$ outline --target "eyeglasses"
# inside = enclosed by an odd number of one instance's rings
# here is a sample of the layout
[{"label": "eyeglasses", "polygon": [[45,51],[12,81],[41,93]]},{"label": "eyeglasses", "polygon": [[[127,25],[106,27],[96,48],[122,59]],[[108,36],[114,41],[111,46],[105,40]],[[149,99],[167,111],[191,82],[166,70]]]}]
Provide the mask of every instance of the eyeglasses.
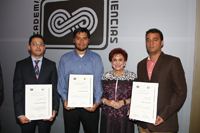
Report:
[{"label": "eyeglasses", "polygon": [[31,42],[33,43],[29,43],[33,46],[37,46],[37,45],[41,46],[41,47],[45,45],[43,42]]}]

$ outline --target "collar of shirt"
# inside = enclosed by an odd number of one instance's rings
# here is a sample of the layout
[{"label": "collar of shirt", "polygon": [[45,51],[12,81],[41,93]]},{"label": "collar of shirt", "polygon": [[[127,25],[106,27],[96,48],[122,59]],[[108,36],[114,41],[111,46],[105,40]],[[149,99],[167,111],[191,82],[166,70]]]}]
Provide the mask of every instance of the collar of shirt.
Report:
[{"label": "collar of shirt", "polygon": [[79,55],[81,58],[85,55],[83,54],[84,55]]},{"label": "collar of shirt", "polygon": [[77,55],[76,49],[74,49],[74,53],[77,58],[82,58],[86,57],[88,54],[88,50],[89,52],[88,48],[83,56],[82,54],[82,57],[78,54]]},{"label": "collar of shirt", "polygon": [[35,61],[36,60],[40,60],[38,64],[39,70],[40,71],[42,63],[43,57],[43,55],[41,58],[37,59],[35,57],[31,56],[32,61],[34,69],[36,64]]},{"label": "collar of shirt", "polygon": [[150,56],[148,56],[147,59],[147,61],[156,62],[158,61],[156,60],[157,61],[152,61],[150,58]]}]

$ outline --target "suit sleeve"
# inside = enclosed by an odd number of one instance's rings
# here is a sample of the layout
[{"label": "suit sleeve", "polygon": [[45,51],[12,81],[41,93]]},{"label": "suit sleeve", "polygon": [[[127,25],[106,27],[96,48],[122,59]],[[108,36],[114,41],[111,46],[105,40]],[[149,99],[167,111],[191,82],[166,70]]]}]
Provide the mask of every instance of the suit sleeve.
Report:
[{"label": "suit sleeve", "polygon": [[187,92],[187,87],[185,78],[185,74],[181,63],[180,59],[176,58],[173,63],[172,65],[171,72],[171,82],[172,86],[173,94],[171,97],[170,104],[164,107],[163,108],[158,115],[165,120],[178,111],[182,106],[186,98]]},{"label": "suit sleeve", "polygon": [[51,79],[53,90],[53,110],[57,111],[58,112],[60,101],[59,100],[59,96],[57,90],[57,82],[58,78],[57,71],[55,63],[54,62],[54,67],[52,72]]},{"label": "suit sleeve", "polygon": [[20,63],[16,63],[16,66],[14,74],[13,83],[13,94],[14,106],[16,118],[17,117],[21,115],[25,115],[23,101],[24,100],[23,97],[24,90],[23,92],[24,84],[22,71],[19,64]]}]

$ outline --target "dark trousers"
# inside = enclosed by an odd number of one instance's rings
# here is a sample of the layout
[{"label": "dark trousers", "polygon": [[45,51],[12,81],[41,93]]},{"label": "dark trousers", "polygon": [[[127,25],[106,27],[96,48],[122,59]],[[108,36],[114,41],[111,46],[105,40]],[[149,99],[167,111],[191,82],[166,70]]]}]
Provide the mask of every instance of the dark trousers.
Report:
[{"label": "dark trousers", "polygon": [[22,132],[23,133],[35,133],[36,125],[38,125],[38,129],[39,133],[50,133],[51,127],[51,122],[50,121],[36,120],[34,121],[29,122],[31,123],[24,124],[20,124]]},{"label": "dark trousers", "polygon": [[74,110],[69,110],[69,111],[64,108],[63,111],[64,111],[63,115],[64,114],[65,133],[79,133],[80,126],[80,122],[82,123],[83,127],[85,133],[98,133],[99,114],[99,107],[94,111],[96,112],[89,112],[82,108],[72,109]]}]

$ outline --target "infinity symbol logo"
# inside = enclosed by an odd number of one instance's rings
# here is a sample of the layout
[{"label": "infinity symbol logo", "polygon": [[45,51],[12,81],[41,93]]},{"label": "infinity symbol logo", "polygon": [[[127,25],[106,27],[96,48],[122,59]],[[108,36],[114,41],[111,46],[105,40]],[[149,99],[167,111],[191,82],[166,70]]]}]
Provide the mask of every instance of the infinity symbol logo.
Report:
[{"label": "infinity symbol logo", "polygon": [[67,12],[67,11],[63,9],[59,9],[53,12],[50,16],[48,20],[48,26],[50,33],[56,37],[62,37],[72,32],[76,29],[80,27],[85,28],[86,28],[90,31],[90,35],[91,34],[96,30],[98,22],[98,19],[96,13],[90,8],[86,7],[82,7],[75,11],[71,14]]}]

